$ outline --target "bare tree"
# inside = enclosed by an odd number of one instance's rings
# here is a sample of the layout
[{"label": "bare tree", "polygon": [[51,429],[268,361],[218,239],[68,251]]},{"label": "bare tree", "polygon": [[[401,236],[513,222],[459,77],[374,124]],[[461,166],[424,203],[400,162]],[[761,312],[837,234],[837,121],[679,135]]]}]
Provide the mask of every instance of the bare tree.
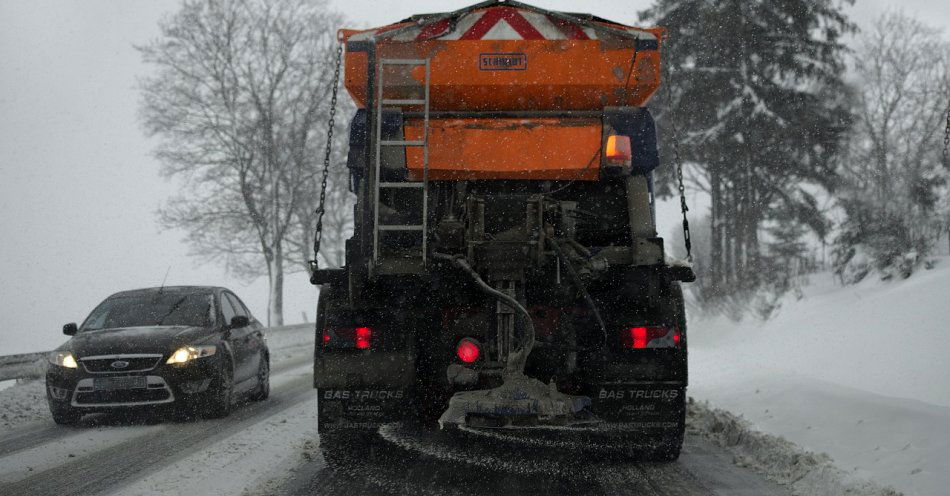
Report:
[{"label": "bare tree", "polygon": [[159,212],[164,227],[185,229],[193,253],[208,261],[221,261],[244,277],[269,276],[268,323],[281,326],[284,268],[289,262],[285,247],[286,239],[299,223],[298,212],[313,207],[313,185],[322,172],[319,166],[336,51],[335,29],[342,21],[322,0],[185,0],[180,10],[160,23],[161,37],[139,48],[144,60],[155,68],[141,83],[142,96],[141,115],[147,134],[161,138],[155,154],[161,160],[163,175],[182,179],[184,189]]},{"label": "bare tree", "polygon": [[[322,225],[323,233],[320,251],[318,258],[321,267],[338,267],[344,264],[345,240],[351,236],[353,228],[353,206],[357,197],[350,190],[350,180],[349,171],[345,166],[348,147],[348,126],[355,109],[353,104],[341,98],[338,104],[334,129],[331,163],[327,180],[325,209]],[[286,240],[289,250],[288,255],[292,260],[294,270],[309,270],[309,261],[315,258],[313,254],[313,243],[316,224],[316,209],[323,177],[322,172],[310,178],[307,185],[310,191],[311,202],[303,202],[299,204],[296,216],[296,226]]]},{"label": "bare tree", "polygon": [[856,79],[856,122],[847,161],[840,167],[844,182],[838,196],[848,215],[838,244],[836,265],[839,271],[855,271],[862,276],[868,270],[855,267],[847,269],[846,264],[865,265],[870,262],[885,273],[896,267],[907,276],[913,266],[930,248],[947,222],[950,205],[946,205],[948,170],[941,166],[941,149],[944,126],[944,113],[950,99],[950,45],[941,36],[940,32],[900,12],[889,12],[878,18],[872,27],[861,36],[854,55]]}]

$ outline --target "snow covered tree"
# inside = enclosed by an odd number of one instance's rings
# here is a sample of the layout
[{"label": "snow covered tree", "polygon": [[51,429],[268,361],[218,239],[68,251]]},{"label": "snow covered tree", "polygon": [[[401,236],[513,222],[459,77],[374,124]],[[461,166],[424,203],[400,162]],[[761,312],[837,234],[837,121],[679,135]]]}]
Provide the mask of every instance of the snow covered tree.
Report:
[{"label": "snow covered tree", "polygon": [[268,324],[281,326],[284,269],[294,262],[285,245],[289,236],[301,225],[300,213],[314,210],[314,186],[320,179],[326,119],[337,44],[335,31],[341,20],[320,0],[185,0],[178,12],[160,22],[161,37],[138,49],[155,71],[142,81],[142,119],[147,133],[160,138],[156,153],[163,165],[163,174],[183,179],[183,191],[163,208],[160,216],[165,227],[185,229],[193,252],[207,260],[222,262],[242,276],[255,277],[266,274],[269,280]]},{"label": "snow covered tree", "polygon": [[685,162],[698,171],[694,185],[710,195],[710,259],[706,276],[712,280],[704,297],[713,298],[751,292],[760,285],[763,272],[761,228],[769,213],[780,208],[796,217],[782,220],[823,228],[810,185],[830,184],[834,178],[834,157],[851,120],[841,76],[844,70],[842,36],[854,28],[832,0],[758,0],[660,0],[640,17],[670,30],[663,55],[672,95],[657,115],[665,148],[669,149],[671,118],[676,120]]},{"label": "snow covered tree", "polygon": [[835,245],[835,269],[844,283],[860,280],[873,268],[886,277],[898,274],[906,277],[931,249],[950,220],[950,203],[947,199],[948,168],[942,161],[942,141],[945,128],[945,113],[950,100],[950,44],[942,39],[939,31],[899,12],[883,14],[859,39],[853,58],[856,81],[856,124],[853,131],[848,159],[841,166],[842,181],[838,191],[839,201],[847,216]]}]

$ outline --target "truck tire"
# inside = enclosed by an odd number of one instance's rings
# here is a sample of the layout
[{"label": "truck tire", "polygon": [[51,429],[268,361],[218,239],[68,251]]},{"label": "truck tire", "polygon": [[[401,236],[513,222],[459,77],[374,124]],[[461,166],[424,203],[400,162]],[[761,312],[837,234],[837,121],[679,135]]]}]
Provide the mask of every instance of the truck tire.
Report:
[{"label": "truck tire", "polygon": [[350,470],[365,464],[384,460],[391,462],[396,459],[387,457],[384,453],[386,443],[379,437],[376,431],[366,431],[342,429],[340,430],[320,433],[320,441],[319,448],[327,466],[332,470]]},{"label": "truck tire", "polygon": [[[622,448],[623,458],[629,461],[638,461],[671,462],[677,460],[680,454],[685,435],[686,411],[686,396],[684,387],[682,393],[665,405],[670,415],[662,419],[675,425],[671,427],[652,429],[646,437],[637,436],[625,442]],[[675,356],[670,376],[657,376],[652,379],[658,381],[671,380],[687,382],[687,340],[684,296],[680,284],[676,282],[671,282],[667,295],[661,296],[667,299],[664,305],[657,310],[656,319],[668,323],[675,323],[681,331],[680,352]]]},{"label": "truck tire", "polygon": [[[662,462],[671,462],[677,460],[680,454],[685,435],[686,411],[686,395],[682,394],[677,400],[677,426],[675,431],[662,437],[651,451],[650,457],[653,461]],[[680,329],[682,350],[681,365],[682,369],[681,376],[685,383],[688,377],[687,360],[687,339],[685,305],[685,300],[680,282],[672,282],[670,288],[670,300],[673,319]]]}]

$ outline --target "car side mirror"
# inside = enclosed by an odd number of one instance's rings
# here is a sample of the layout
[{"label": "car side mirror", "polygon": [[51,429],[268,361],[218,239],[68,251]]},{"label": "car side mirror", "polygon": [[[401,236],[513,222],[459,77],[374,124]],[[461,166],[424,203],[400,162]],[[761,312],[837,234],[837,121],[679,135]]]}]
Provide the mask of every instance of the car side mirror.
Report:
[{"label": "car side mirror", "polygon": [[230,324],[230,329],[239,329],[248,326],[250,322],[248,317],[246,316],[237,315],[237,316],[232,317]]},{"label": "car side mirror", "polygon": [[68,323],[63,326],[63,334],[70,336],[74,335],[78,332],[78,328],[76,323]]}]

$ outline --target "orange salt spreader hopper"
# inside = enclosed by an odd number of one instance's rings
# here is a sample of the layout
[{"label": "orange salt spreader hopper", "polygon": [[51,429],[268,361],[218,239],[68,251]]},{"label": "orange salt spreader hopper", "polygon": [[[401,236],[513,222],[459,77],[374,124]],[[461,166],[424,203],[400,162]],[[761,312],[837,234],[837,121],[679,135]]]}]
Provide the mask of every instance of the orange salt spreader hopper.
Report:
[{"label": "orange salt spreader hopper", "polygon": [[[488,1],[449,13],[414,16],[399,23],[368,30],[341,30],[338,35],[345,43],[345,87],[360,108],[375,109],[380,74],[383,70],[382,100],[420,101],[425,98],[425,66],[379,65],[380,60],[429,59],[429,86],[428,179],[433,180],[486,179],[597,180],[607,162],[603,152],[623,110],[634,113],[649,100],[660,84],[660,43],[665,31],[661,28],[637,29],[593,16],[549,11],[513,1]],[[407,104],[398,109],[386,109],[401,113],[401,132],[403,140],[422,140],[425,134],[422,106]],[[405,147],[405,163],[411,178],[421,179],[424,160],[422,147]],[[637,137],[633,137],[633,168],[638,160]]]}]

